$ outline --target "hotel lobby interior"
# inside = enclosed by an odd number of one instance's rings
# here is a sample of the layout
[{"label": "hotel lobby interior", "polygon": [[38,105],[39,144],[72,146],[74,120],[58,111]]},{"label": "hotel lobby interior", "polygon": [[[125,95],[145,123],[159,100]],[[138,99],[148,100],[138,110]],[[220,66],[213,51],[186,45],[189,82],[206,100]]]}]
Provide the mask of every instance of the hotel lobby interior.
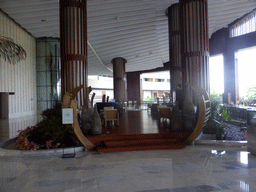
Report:
[{"label": "hotel lobby interior", "polygon": [[[234,114],[230,109],[236,108],[239,99],[236,51],[256,46],[256,0],[250,0],[73,0],[0,0],[0,169],[0,192],[11,191],[17,192],[34,191],[63,191],[67,192],[86,191],[186,192],[235,191],[256,191],[256,161],[255,110],[243,113],[243,119],[248,125],[244,141],[202,140],[202,131],[211,115],[209,69],[209,57],[223,54],[224,82],[223,105],[229,109],[230,115]],[[30,150],[18,150],[14,143],[27,127],[39,126],[46,114],[40,115],[46,110],[57,106],[57,102],[61,107],[63,128],[71,128],[70,133],[75,136],[76,146],[67,147],[59,142],[52,144],[52,140],[47,141],[43,148],[34,143]],[[141,79],[142,73],[170,71],[170,94],[160,101],[143,105]],[[113,88],[106,88],[104,81],[99,89],[87,79],[89,75],[113,78]],[[93,101],[95,90],[105,92],[112,89],[114,98],[110,98],[105,95],[95,95],[103,99],[95,105]],[[248,120],[245,114],[251,114],[252,120]],[[14,53],[16,47],[21,55]],[[9,44],[14,46],[7,51]]]}]

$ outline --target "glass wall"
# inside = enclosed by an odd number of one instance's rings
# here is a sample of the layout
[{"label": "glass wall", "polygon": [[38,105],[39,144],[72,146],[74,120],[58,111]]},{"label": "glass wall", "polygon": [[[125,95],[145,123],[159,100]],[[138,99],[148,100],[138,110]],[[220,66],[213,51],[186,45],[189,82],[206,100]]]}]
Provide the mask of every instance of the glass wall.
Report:
[{"label": "glass wall", "polygon": [[36,44],[37,53],[36,57],[37,67],[36,66],[37,80],[37,110],[41,111],[53,107],[57,102],[61,102],[61,71],[60,48],[60,42],[58,38],[38,38]]},{"label": "glass wall", "polygon": [[243,49],[236,52],[236,59],[238,63],[238,76],[239,82],[238,80],[239,88],[239,97],[240,103],[242,103],[245,105],[252,105],[256,104],[256,78],[255,74],[256,68],[256,63],[255,59],[256,55],[256,47],[250,47],[252,48]]},{"label": "glass wall", "polygon": [[230,38],[240,36],[248,33],[256,31],[256,10],[253,11],[243,18],[243,19],[232,26],[230,28]]}]

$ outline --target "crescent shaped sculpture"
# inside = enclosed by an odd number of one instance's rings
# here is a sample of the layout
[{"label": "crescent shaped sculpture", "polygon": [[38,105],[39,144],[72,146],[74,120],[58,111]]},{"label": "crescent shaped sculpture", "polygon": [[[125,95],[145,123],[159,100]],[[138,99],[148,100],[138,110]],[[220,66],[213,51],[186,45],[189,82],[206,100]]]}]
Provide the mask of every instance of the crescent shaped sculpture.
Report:
[{"label": "crescent shaped sculpture", "polygon": [[96,147],[95,146],[95,145],[88,140],[84,135],[82,132],[78,122],[77,115],[77,102],[74,101],[74,99],[76,95],[83,87],[83,85],[79,86],[81,87],[76,87],[76,88],[69,92],[66,92],[63,97],[62,108],[73,108],[73,122],[72,126],[76,135],[79,140],[86,148],[90,150]]},{"label": "crescent shaped sculpture", "polygon": [[188,86],[191,87],[194,92],[195,93],[197,102],[198,102],[199,112],[198,120],[196,126],[193,131],[190,135],[186,140],[186,143],[191,143],[198,137],[202,130],[205,124],[209,118],[210,112],[210,101],[208,93],[203,89],[199,87],[195,87],[190,85]]},{"label": "crescent shaped sculpture", "polygon": [[[208,93],[204,90],[202,88],[196,87],[189,85],[191,87],[195,94],[198,105],[199,114],[197,123],[192,133],[186,138],[185,142],[188,144],[193,142],[198,136],[201,132],[204,126],[204,125],[208,119],[210,114],[210,102]],[[83,87],[84,86],[79,86],[81,87],[77,87],[71,91],[65,93],[63,97],[62,109],[63,108],[73,108],[74,117],[72,126],[76,135],[79,140],[87,149],[91,150],[95,148],[96,147],[90,140],[86,138],[81,129],[78,122],[77,115],[77,103],[74,99],[76,95]]]}]

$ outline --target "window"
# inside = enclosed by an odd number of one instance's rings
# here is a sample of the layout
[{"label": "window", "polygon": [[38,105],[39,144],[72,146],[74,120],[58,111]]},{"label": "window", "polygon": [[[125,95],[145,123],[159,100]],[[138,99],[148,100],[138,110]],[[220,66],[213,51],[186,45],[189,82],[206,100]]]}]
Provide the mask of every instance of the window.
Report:
[{"label": "window", "polygon": [[248,33],[256,31],[256,10],[254,10],[245,16],[239,21],[235,23],[229,27],[230,38],[243,35]]},{"label": "window", "polygon": [[166,80],[164,79],[157,79],[156,77],[155,82],[164,82]]},{"label": "window", "polygon": [[222,55],[211,56],[209,60],[209,66],[210,84],[210,88],[211,94],[220,94],[224,93],[224,74],[223,59],[223,55],[221,54]]},{"label": "window", "polygon": [[153,78],[144,78],[144,81],[151,82],[153,82]]},{"label": "window", "polygon": [[249,48],[239,50],[236,52],[236,56],[238,67],[238,81],[239,97],[242,101],[246,101],[250,102],[256,99],[256,91],[255,93],[256,88],[256,83],[255,72],[256,68],[255,63],[256,47],[251,47]]}]

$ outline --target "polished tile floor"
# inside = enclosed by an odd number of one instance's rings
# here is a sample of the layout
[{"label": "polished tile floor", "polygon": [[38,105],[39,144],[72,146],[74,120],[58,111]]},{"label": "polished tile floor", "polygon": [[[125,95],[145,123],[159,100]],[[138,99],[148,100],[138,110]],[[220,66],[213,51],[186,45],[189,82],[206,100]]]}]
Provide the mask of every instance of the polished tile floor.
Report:
[{"label": "polished tile floor", "polygon": [[193,146],[188,146],[184,149],[178,150],[163,150],[141,151],[100,154],[93,152],[81,152],[77,153],[75,158],[68,158],[64,159],[60,157],[47,155],[43,156],[4,156],[0,156],[0,192],[28,192],[32,191],[39,192],[49,192],[53,191],[68,192],[89,192],[93,191],[98,192],[165,192],[206,192],[217,191],[234,192],[239,191],[252,192],[256,192],[256,156],[251,155],[246,151],[246,147],[234,147],[206,146],[197,145]]},{"label": "polished tile floor", "polygon": [[114,125],[114,123],[108,122],[108,126],[106,127],[103,126],[103,133],[109,132],[108,133],[129,134],[143,134],[162,133],[167,132],[171,130],[170,120],[169,119],[161,120],[161,122],[158,121],[157,117],[152,116],[151,113],[146,110],[137,110],[130,108],[125,113],[121,113],[120,115],[119,122],[119,126]]},{"label": "polished tile floor", "polygon": [[28,116],[16,118],[4,119],[0,119],[0,142],[5,141],[9,139],[11,139],[17,136],[18,135],[18,131],[21,130],[26,129],[26,127],[35,125],[38,121],[39,118],[40,120],[40,117],[36,115],[32,115],[34,116]]}]

